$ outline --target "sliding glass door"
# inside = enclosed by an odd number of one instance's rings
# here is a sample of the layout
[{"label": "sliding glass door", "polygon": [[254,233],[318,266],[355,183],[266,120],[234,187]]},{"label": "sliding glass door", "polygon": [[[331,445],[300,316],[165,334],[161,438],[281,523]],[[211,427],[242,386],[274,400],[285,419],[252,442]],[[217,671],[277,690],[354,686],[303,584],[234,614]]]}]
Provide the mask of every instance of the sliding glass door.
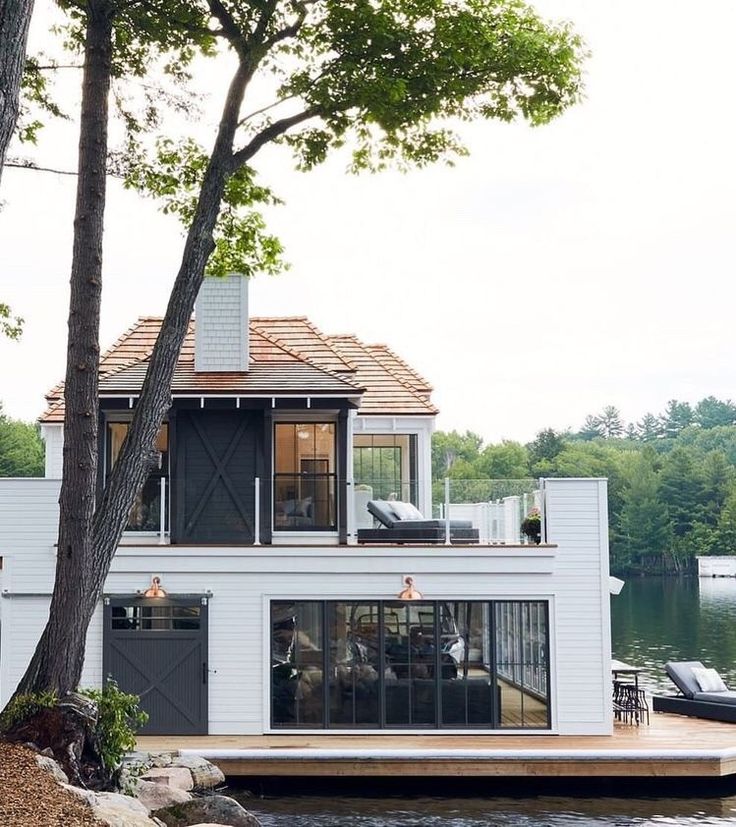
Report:
[{"label": "sliding glass door", "polygon": [[546,601],[280,601],[271,603],[271,715],[273,728],[394,729],[486,728],[545,729],[550,727],[549,703],[548,608]]}]

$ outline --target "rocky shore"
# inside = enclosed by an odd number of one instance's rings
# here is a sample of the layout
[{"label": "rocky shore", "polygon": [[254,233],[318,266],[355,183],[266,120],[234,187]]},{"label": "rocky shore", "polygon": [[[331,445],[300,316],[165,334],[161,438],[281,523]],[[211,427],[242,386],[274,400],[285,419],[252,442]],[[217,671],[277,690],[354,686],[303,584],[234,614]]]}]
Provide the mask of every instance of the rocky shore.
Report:
[{"label": "rocky shore", "polygon": [[119,792],[95,792],[71,785],[57,762],[49,756],[34,751],[30,745],[22,746],[0,741],[0,824],[9,827],[185,827],[220,825],[232,827],[259,827],[259,822],[234,800],[218,792],[225,780],[221,771],[207,760],[194,756],[180,756],[176,753],[138,754],[127,760],[120,775]]}]

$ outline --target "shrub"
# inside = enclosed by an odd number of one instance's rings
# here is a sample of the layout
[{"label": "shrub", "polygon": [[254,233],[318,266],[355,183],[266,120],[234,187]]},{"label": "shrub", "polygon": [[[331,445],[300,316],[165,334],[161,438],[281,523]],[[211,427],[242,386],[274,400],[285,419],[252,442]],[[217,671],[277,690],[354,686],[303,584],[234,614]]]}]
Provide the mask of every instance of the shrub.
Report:
[{"label": "shrub", "polygon": [[14,697],[0,714],[0,733],[5,732],[20,723],[31,717],[41,710],[54,707],[58,700],[55,691],[46,691],[39,693],[25,694]]},{"label": "shrub", "polygon": [[111,773],[120,765],[125,754],[134,748],[136,743],[136,733],[148,721],[148,714],[139,709],[139,696],[123,693],[114,680],[108,679],[102,690],[94,689],[85,689],[80,692],[97,704],[99,712],[97,727],[98,749],[107,771]]}]

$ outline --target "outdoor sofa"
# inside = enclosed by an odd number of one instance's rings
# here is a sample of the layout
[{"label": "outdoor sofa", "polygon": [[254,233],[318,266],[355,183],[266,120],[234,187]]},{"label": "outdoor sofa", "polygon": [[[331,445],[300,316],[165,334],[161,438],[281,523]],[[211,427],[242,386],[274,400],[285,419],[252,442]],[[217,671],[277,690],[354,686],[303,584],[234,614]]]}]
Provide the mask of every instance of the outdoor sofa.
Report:
[{"label": "outdoor sofa", "polygon": [[[673,713],[727,722],[736,722],[736,691],[728,689],[714,670],[706,670],[702,663],[698,661],[690,662],[666,662],[665,671],[681,694],[673,696],[653,695],[653,711]],[[715,676],[721,684],[715,690],[709,686]]]},{"label": "outdoor sofa", "polygon": [[[367,511],[381,524],[381,528],[358,529],[357,538],[359,543],[444,543],[446,538],[446,525],[444,520],[426,519],[412,504],[399,501],[371,500],[367,503]],[[479,540],[479,530],[473,527],[472,522],[468,520],[450,520],[450,542],[457,544],[477,544]]]}]

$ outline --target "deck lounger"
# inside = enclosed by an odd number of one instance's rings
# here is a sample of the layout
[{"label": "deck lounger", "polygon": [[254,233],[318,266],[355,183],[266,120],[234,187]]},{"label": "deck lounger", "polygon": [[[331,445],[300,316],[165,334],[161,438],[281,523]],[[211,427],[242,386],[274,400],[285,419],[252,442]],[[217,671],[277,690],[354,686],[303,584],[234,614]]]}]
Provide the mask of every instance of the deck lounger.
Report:
[{"label": "deck lounger", "polygon": [[653,696],[653,711],[674,713],[727,722],[736,722],[736,691],[730,690],[703,692],[693,670],[705,668],[701,662],[694,661],[690,662],[668,662],[665,666],[665,671],[682,695],[674,696]]},{"label": "deck lounger", "polygon": [[[358,543],[441,543],[445,541],[445,524],[443,520],[424,519],[423,515],[412,504],[396,501],[372,500],[367,503],[367,510],[382,526],[381,528],[358,529]],[[474,544],[479,542],[479,531],[473,527],[472,522],[468,520],[450,520],[450,539],[452,543],[467,544]]]}]

